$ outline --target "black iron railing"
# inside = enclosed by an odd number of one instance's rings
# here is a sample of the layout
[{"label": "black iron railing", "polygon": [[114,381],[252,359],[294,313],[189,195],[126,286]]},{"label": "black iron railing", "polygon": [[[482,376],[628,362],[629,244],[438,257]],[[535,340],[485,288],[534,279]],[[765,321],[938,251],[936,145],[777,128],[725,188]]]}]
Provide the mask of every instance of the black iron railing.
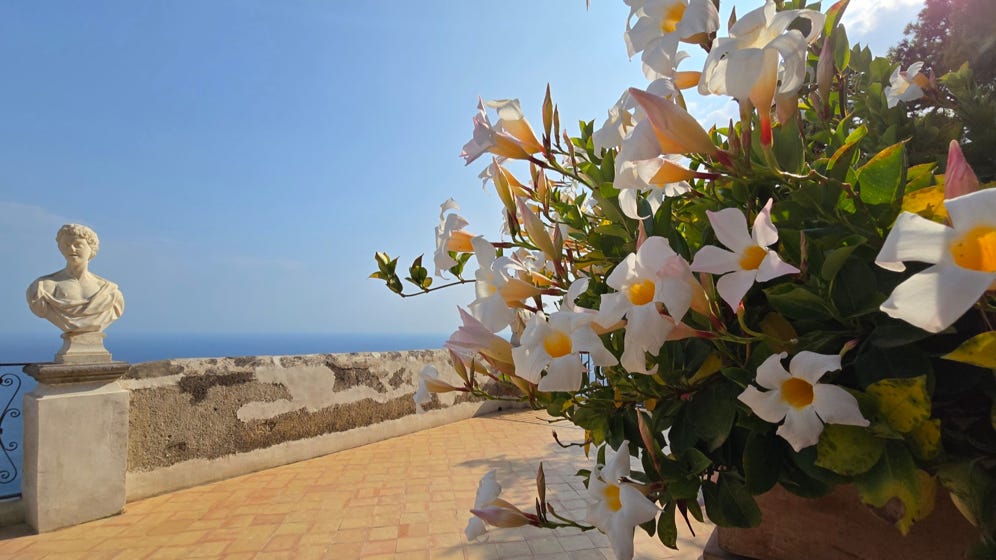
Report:
[{"label": "black iron railing", "polygon": [[[28,364],[20,363],[0,363],[0,403],[3,403],[3,408],[0,414],[0,451],[4,457],[0,461],[0,485],[8,485],[16,481],[19,475],[20,462],[11,456],[21,448],[20,434],[6,428],[7,420],[21,417],[21,400],[14,401],[19,395],[22,385],[22,379],[25,374],[18,372],[2,372],[2,368],[13,367],[22,367]],[[0,499],[7,499],[20,497],[21,491],[13,493],[0,494]]]}]

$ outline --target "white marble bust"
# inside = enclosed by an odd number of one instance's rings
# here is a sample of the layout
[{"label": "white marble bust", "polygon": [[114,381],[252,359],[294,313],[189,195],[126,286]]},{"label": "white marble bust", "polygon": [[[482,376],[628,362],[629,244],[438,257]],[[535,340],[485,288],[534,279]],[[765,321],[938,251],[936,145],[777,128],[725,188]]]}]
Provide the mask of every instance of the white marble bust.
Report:
[{"label": "white marble bust", "polygon": [[104,328],[120,317],[124,309],[124,299],[116,284],[88,271],[89,262],[96,254],[99,248],[99,241],[95,232],[86,226],[75,224],[68,224],[59,229],[56,239],[59,248],[66,259],[66,268],[39,278],[30,285],[27,291],[27,302],[33,313],[48,320],[63,331],[64,346],[56,356],[56,362],[77,363],[89,363],[110,360],[110,354],[103,348]]}]

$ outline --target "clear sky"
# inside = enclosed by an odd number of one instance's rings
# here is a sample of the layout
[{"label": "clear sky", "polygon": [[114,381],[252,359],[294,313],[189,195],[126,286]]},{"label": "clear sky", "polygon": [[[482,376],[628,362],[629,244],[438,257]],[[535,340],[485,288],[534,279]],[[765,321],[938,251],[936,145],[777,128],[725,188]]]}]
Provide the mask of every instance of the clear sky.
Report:
[{"label": "clear sky", "polygon": [[[457,154],[470,136],[477,99],[519,97],[527,116],[537,127],[545,85],[550,82],[564,124],[575,135],[578,119],[601,121],[625,87],[646,85],[637,61],[628,61],[622,36],[629,8],[620,0],[568,0],[456,1],[218,0],[45,2],[0,0],[0,263],[0,332],[51,332],[55,327],[29,313],[23,294],[31,280],[65,266],[53,237],[61,224],[77,221],[95,228],[102,244],[90,270],[119,284],[126,300],[126,313],[108,331],[449,333],[459,324],[455,308],[474,299],[470,286],[402,301],[370,278],[375,250],[385,250],[408,261],[422,252],[430,264],[440,203],[452,195],[460,204],[473,232],[498,238],[500,202],[477,178],[485,157],[466,168]],[[883,55],[922,6],[922,0],[852,0],[849,37]],[[732,113],[733,103],[691,96],[690,109],[703,120]],[[762,4],[760,0],[735,2],[740,15]],[[720,13],[723,35],[732,3],[725,2]],[[680,69],[699,69],[701,54]]]}]

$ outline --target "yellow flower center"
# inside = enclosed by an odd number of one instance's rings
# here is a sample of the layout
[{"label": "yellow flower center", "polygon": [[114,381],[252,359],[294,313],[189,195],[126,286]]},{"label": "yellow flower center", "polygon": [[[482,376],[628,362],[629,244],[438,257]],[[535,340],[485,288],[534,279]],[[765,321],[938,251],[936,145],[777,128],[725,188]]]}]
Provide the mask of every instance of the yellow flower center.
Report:
[{"label": "yellow flower center", "polygon": [[549,355],[553,358],[558,358],[572,353],[572,343],[570,337],[559,331],[553,331],[544,338],[544,348]]},{"label": "yellow flower center", "polygon": [[810,405],[813,401],[813,385],[802,379],[792,377],[783,382],[781,386],[781,399],[796,409],[800,409]]},{"label": "yellow flower center", "polygon": [[661,31],[665,33],[671,33],[675,31],[684,14],[686,7],[682,2],[678,1],[671,7],[667,10],[661,23]]},{"label": "yellow flower center", "polygon": [[996,228],[985,226],[979,226],[970,231],[950,246],[950,250],[956,264],[964,268],[984,272],[996,272]]},{"label": "yellow flower center", "polygon": [[620,488],[616,485],[610,484],[605,487],[603,492],[607,506],[613,511],[619,511],[622,506],[619,495],[620,493]]},{"label": "yellow flower center", "polygon": [[739,264],[743,270],[756,270],[760,265],[766,256],[768,251],[764,248],[759,246],[749,246],[742,254]]},{"label": "yellow flower center", "polygon": [[653,282],[649,280],[645,280],[632,284],[627,288],[626,293],[629,300],[633,305],[643,305],[652,301],[655,294],[655,286]]}]

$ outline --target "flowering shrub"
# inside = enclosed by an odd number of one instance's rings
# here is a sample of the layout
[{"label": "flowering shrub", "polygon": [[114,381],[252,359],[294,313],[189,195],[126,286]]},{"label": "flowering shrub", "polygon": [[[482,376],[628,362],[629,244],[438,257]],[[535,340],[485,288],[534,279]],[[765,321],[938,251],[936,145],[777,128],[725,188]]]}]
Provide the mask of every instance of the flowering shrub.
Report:
[{"label": "flowering shrub", "polygon": [[[678,516],[708,517],[719,526],[756,526],[761,514],[753,498],[778,484],[803,497],[821,496],[839,484],[854,483],[862,500],[904,532],[931,510],[938,485],[946,487],[962,513],[980,529],[979,555],[996,554],[996,330],[996,192],[989,177],[977,178],[958,146],[978,130],[996,125],[992,88],[976,86],[967,67],[938,79],[918,64],[904,70],[850,43],[840,20],[848,0],[821,11],[803,8],[802,1],[768,2],[730,23],[726,36],[716,38],[719,14],[712,0],[626,0],[632,9],[624,36],[631,56],[640,55],[649,84],[625,92],[600,126],[584,121],[577,137],[564,133],[548,87],[538,133],[526,119],[517,100],[481,101],[463,156],[468,164],[490,154],[484,174],[500,198],[508,235],[492,242],[468,232],[452,201],[444,202],[436,234],[435,275],[476,284],[476,299],[461,311],[462,325],[447,343],[464,384],[455,388],[425,373],[427,392],[462,391],[488,397],[478,380],[488,378],[516,387],[523,401],[586,429],[584,445],[598,448],[587,482],[592,501],[586,520],[566,520],[548,509],[542,488],[535,513],[526,513],[498,498],[494,479],[484,482],[473,513],[494,526],[594,527],[607,534],[618,557],[631,558],[637,525],[674,548]],[[697,86],[699,93],[734,97],[740,104],[741,120],[705,130],[685,109],[682,88]],[[702,72],[678,71],[681,41],[709,51]],[[378,252],[376,277],[405,296],[395,259]],[[436,289],[419,256],[405,278],[419,293]],[[473,280],[464,276],[471,258],[479,264]],[[643,471],[630,470],[630,457],[638,459]],[[469,537],[484,530],[478,519]]]}]

